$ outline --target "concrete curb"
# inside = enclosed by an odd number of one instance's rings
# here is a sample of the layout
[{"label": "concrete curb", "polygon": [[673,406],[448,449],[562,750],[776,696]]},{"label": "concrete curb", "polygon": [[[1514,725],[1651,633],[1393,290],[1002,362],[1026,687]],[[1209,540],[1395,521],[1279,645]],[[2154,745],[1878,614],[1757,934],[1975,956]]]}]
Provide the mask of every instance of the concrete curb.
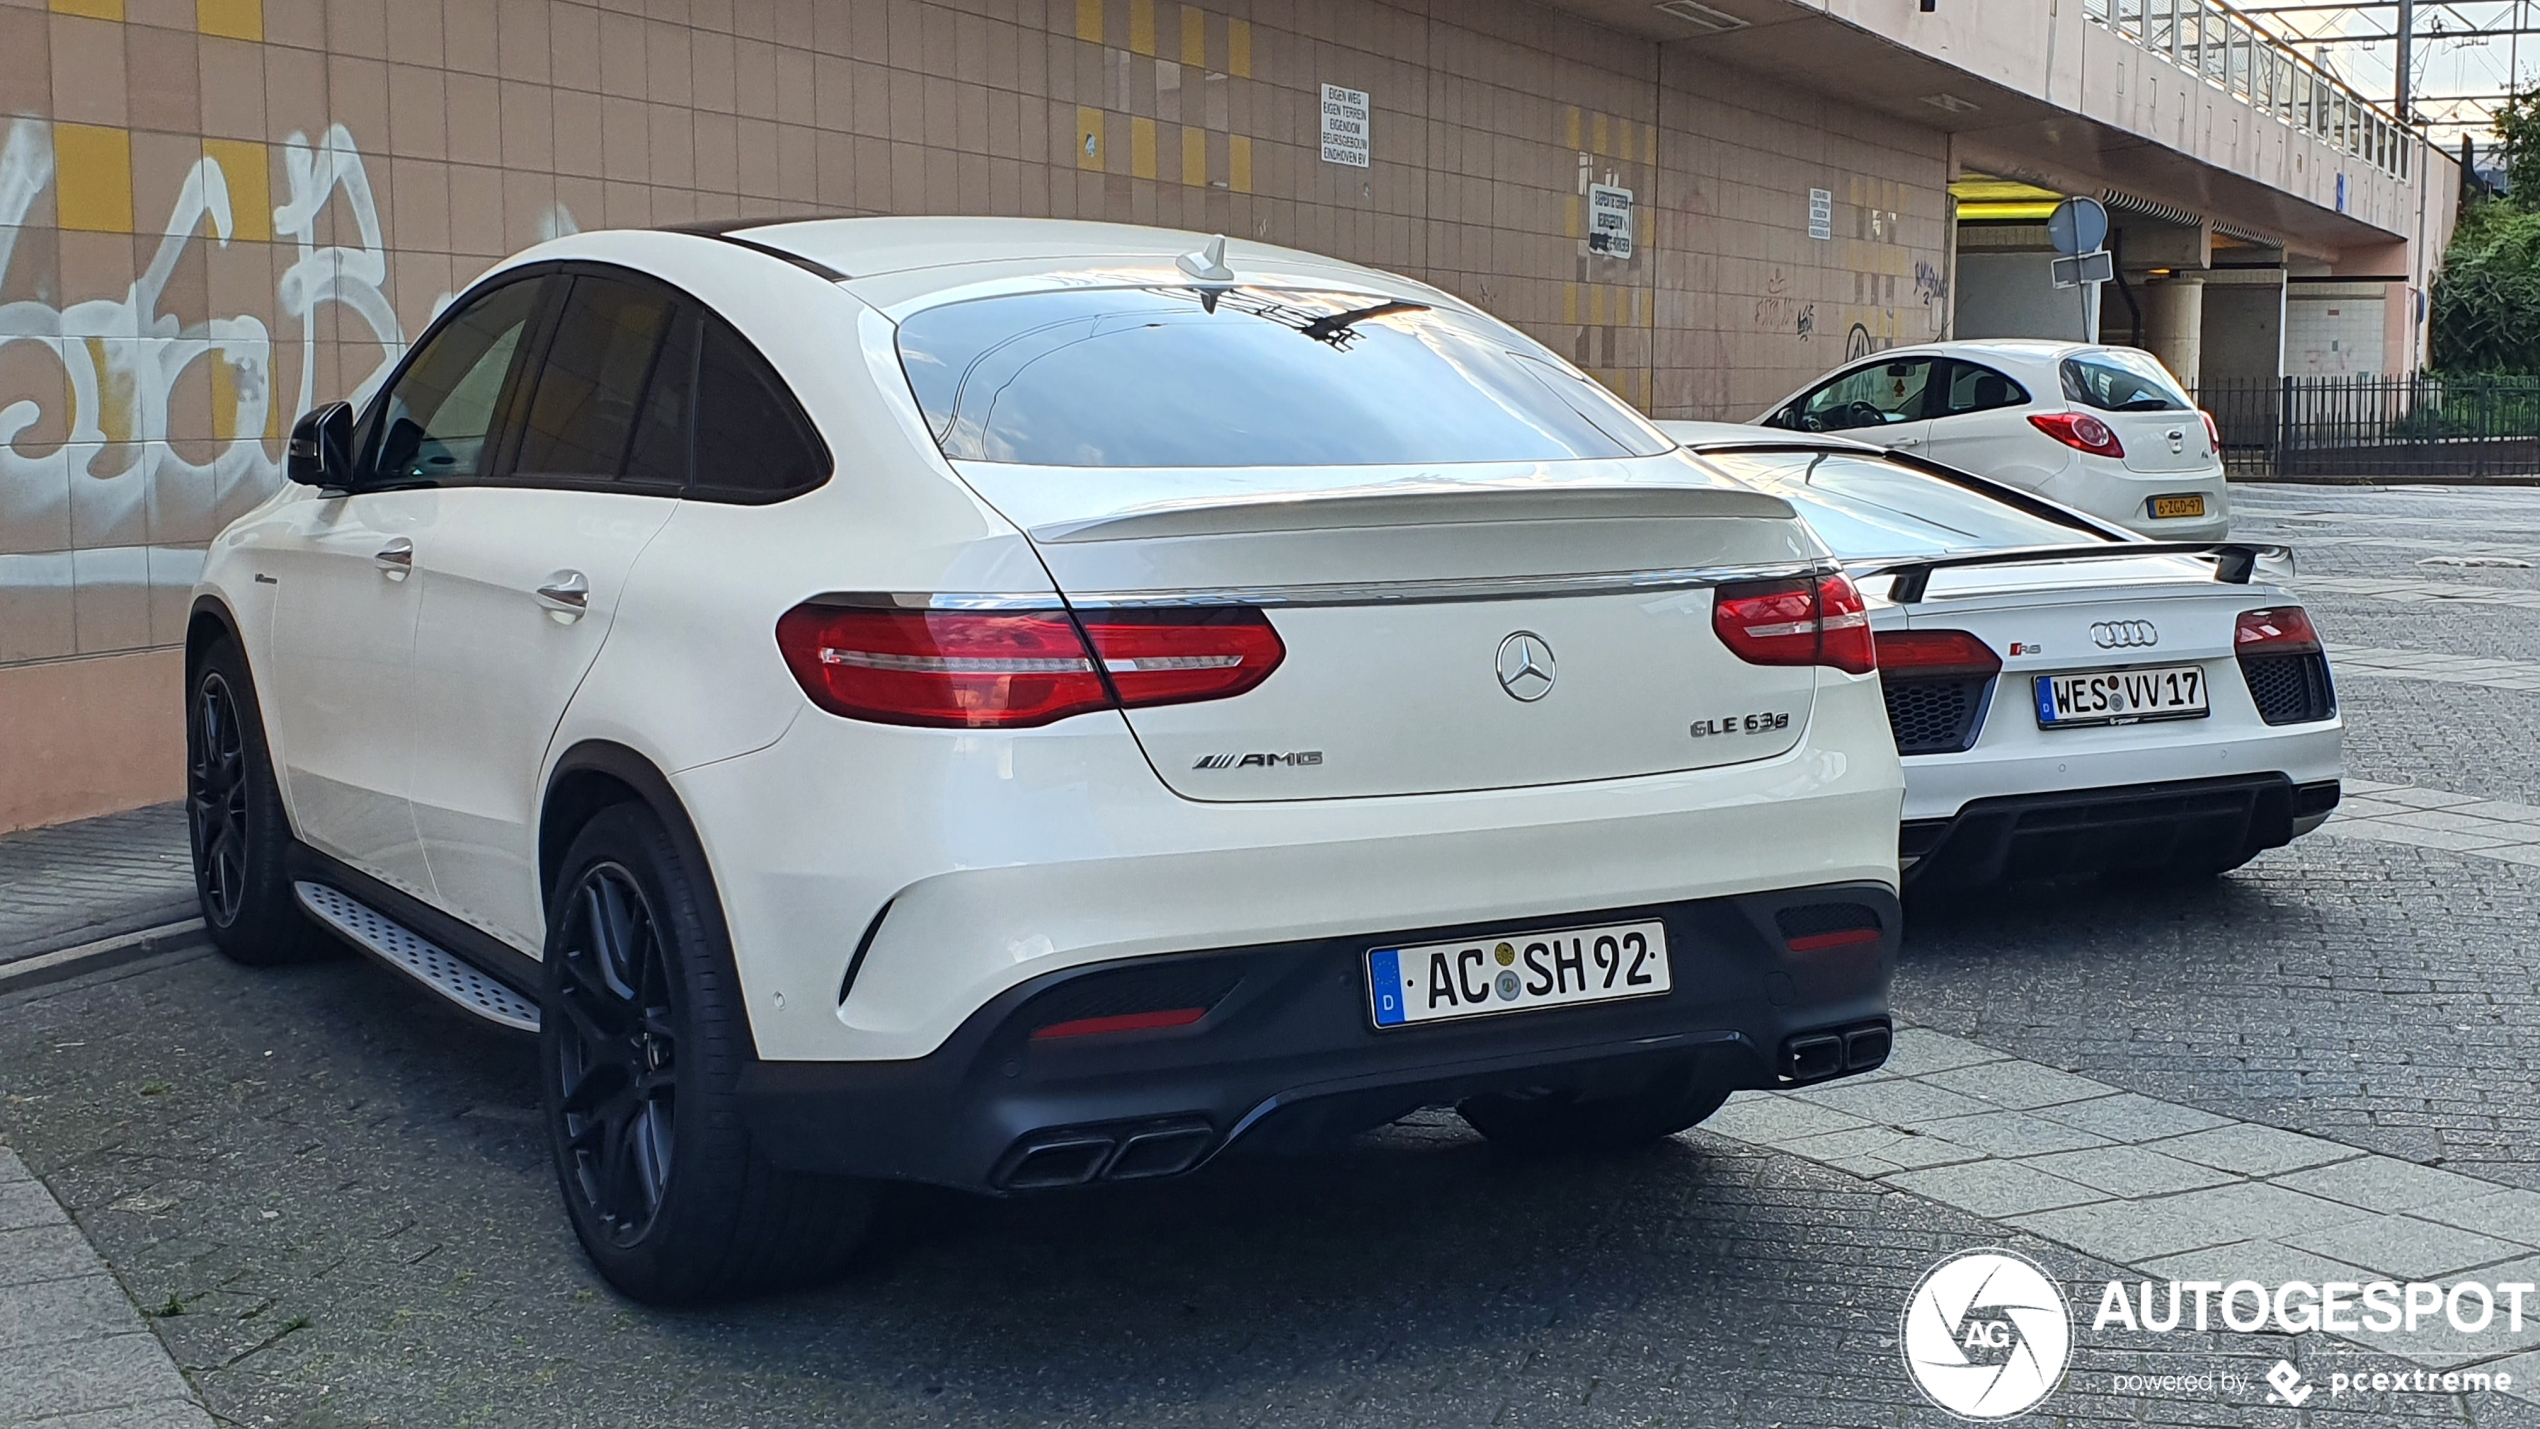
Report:
[{"label": "concrete curb", "polygon": [[201,918],[193,918],[127,933],[0,965],[0,996],[119,966],[163,953],[208,943]]}]

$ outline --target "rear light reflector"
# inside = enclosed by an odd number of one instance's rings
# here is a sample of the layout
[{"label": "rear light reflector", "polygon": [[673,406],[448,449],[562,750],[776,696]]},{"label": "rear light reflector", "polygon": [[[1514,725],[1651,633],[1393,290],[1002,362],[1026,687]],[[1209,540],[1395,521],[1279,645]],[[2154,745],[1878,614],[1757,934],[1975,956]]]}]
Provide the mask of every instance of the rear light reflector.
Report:
[{"label": "rear light reflector", "polygon": [[1804,577],[1726,584],[1716,590],[1712,624],[1725,646],[1748,663],[1762,665],[1822,665],[1861,675],[1877,669],[1877,655],[1863,598],[1847,576],[1835,573],[1815,578]]},{"label": "rear light reflector", "polygon": [[2199,414],[2202,419],[2208,439],[2210,453],[2219,454],[2223,448],[2216,420],[2209,411],[2200,410]]},{"label": "rear light reflector", "polygon": [[1194,1024],[1206,1016],[1208,1008],[1192,1007],[1077,1019],[1041,1027],[1030,1033],[1030,1040],[1037,1041],[1091,1035],[1162,1029]]},{"label": "rear light reflector", "polygon": [[2238,618],[2235,634],[2235,654],[2243,657],[2260,654],[2295,654],[2320,652],[2324,648],[2305,610],[2300,607],[2278,607],[2244,612]]},{"label": "rear light reflector", "polygon": [[1989,677],[1999,673],[2003,662],[1983,641],[1969,632],[1948,630],[1912,630],[1883,633],[1876,636],[1878,666],[1887,677]]},{"label": "rear light reflector", "polygon": [[1788,938],[1785,945],[1793,952],[1807,952],[1877,942],[1883,935],[1877,928],[1858,928]]},{"label": "rear light reflector", "polygon": [[1015,728],[1042,725],[1089,711],[1229,697],[1258,686],[1284,658],[1284,647],[1261,611],[1237,607],[1097,613],[1080,620],[1064,610],[1004,611],[910,610],[810,603],[787,612],[777,624],[777,643],[792,673],[813,702],[832,714],[878,722],[928,727]]},{"label": "rear light reflector", "polygon": [[2123,446],[2111,428],[2100,419],[2087,413],[2065,412],[2031,415],[2028,420],[2034,427],[2068,446],[2092,455],[2121,459],[2125,454]]}]

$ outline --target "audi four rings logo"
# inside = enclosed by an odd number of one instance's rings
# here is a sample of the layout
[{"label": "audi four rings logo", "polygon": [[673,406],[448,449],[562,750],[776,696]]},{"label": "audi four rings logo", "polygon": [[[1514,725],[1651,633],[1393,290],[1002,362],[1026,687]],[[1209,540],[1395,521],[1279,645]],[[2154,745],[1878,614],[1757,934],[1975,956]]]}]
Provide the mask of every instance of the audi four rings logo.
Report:
[{"label": "audi four rings logo", "polygon": [[2150,621],[2136,620],[2095,623],[2090,627],[2090,634],[2095,644],[2104,649],[2151,647],[2157,645],[2159,637],[2156,627]]},{"label": "audi four rings logo", "polygon": [[1521,630],[1508,635],[1499,646],[1495,662],[1497,677],[1503,688],[1510,696],[1522,702],[1532,702],[1542,699],[1552,690],[1556,680],[1556,665],[1548,643],[1536,633]]}]

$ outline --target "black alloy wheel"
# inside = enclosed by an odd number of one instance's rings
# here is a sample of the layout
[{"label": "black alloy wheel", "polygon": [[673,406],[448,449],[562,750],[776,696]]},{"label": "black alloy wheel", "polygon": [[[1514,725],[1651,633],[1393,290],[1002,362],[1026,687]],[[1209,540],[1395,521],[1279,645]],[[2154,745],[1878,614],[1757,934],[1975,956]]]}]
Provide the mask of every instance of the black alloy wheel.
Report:
[{"label": "black alloy wheel", "polygon": [[567,1019],[556,1046],[569,1180],[597,1225],[616,1246],[633,1246],[653,1227],[670,1185],[680,1068],[672,973],[658,920],[636,877],[620,863],[602,862],[589,867],[570,896],[561,944],[552,950],[561,972],[555,1009]]},{"label": "black alloy wheel", "polygon": [[246,745],[238,703],[221,671],[207,669],[199,680],[188,730],[188,819],[195,872],[206,920],[223,929],[235,924],[246,901],[249,824],[249,787]]}]

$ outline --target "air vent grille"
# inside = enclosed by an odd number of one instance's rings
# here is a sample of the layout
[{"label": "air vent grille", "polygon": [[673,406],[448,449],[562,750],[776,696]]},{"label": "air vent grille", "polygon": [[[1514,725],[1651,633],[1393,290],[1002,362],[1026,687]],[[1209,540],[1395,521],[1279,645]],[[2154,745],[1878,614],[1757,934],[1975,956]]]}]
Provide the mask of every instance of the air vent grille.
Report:
[{"label": "air vent grille", "polygon": [[1664,0],[1656,9],[1706,34],[1717,34],[1747,28],[1748,21],[1692,0]]}]

